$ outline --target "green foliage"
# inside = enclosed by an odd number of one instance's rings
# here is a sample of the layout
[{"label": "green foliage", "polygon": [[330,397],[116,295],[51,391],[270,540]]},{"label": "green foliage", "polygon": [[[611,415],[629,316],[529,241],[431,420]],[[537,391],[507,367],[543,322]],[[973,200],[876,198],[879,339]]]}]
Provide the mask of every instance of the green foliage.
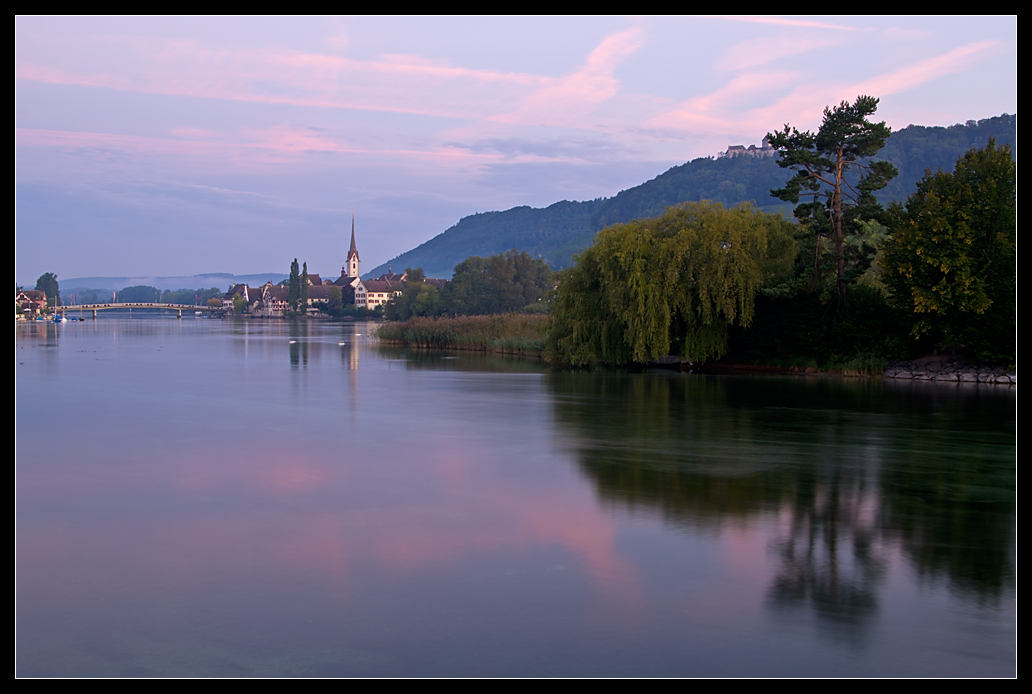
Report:
[{"label": "green foliage", "polygon": [[910,125],[892,134],[879,156],[895,165],[899,171],[899,176],[888,184],[878,196],[885,202],[905,200],[916,189],[916,185],[924,176],[927,170],[935,171],[940,170],[951,171],[959,158],[971,149],[984,147],[989,138],[993,137],[998,145],[1010,144],[1016,157],[1016,115],[1004,114],[998,116],[945,127],[935,127]]},{"label": "green foliage", "polygon": [[705,201],[672,207],[661,217],[615,225],[597,234],[594,244],[577,258],[576,266],[562,275],[553,306],[548,346],[552,359],[573,364],[648,362],[672,353],[699,362],[721,357],[727,346],[728,327],[735,322],[747,326],[753,317],[755,294],[764,284],[778,282],[789,270],[796,250],[792,237],[792,224],[781,217],[762,213],[748,204],[725,210],[721,204]]},{"label": "green foliage", "polygon": [[305,261],[301,276],[299,280],[299,297],[297,310],[303,313],[307,311],[309,294],[309,279],[307,271],[307,264]]},{"label": "green foliage", "polygon": [[424,348],[441,348],[499,352],[503,353],[539,356],[543,350],[547,320],[546,316],[509,314],[505,315],[445,317],[439,318],[414,317],[404,322],[390,323],[377,329],[377,337],[384,342]]},{"label": "green foliage", "polygon": [[403,321],[416,316],[426,317],[499,314],[523,310],[529,305],[537,305],[554,284],[554,274],[542,260],[531,258],[528,253],[512,250],[486,258],[471,256],[455,267],[452,280],[442,289],[424,283],[424,274],[421,268],[408,268],[406,285],[401,295],[393,298],[385,307],[385,317],[389,320]]},{"label": "green foliage", "polygon": [[38,279],[34,289],[46,292],[46,302],[48,307],[61,306],[61,302],[58,279],[56,273],[43,273]]},{"label": "green foliage", "polygon": [[391,299],[384,307],[384,317],[391,321],[405,321],[414,316],[433,317],[444,315],[444,303],[441,294],[436,286],[424,284],[425,276],[421,268],[406,268],[407,280],[402,294]]},{"label": "green foliage", "polygon": [[934,340],[966,344],[980,360],[991,363],[1012,363],[1015,357],[1016,279],[1016,167],[1010,146],[997,147],[992,137],[984,149],[972,149],[957,162],[954,173],[928,172],[904,207],[896,206],[890,211],[889,224],[893,235],[885,250],[885,279],[900,304],[914,313],[913,335],[928,335]]},{"label": "green foliage", "polygon": [[296,257],[291,264],[290,269],[289,280],[288,306],[290,311],[297,311],[300,300],[301,290],[300,269]]},{"label": "green foliage", "polygon": [[343,309],[343,297],[341,288],[337,286],[331,286],[328,291],[328,295],[327,308],[329,313],[334,316],[341,316]]},{"label": "green foliage", "polygon": [[914,349],[922,346],[907,338],[908,324],[906,314],[890,304],[884,291],[871,283],[859,282],[851,288],[847,305],[843,307],[821,301],[819,294],[804,292],[790,296],[769,296],[762,292],[757,298],[754,320],[747,329],[735,328],[731,330],[728,359],[739,362],[789,366],[813,366],[823,368],[842,368],[843,364],[859,359],[872,363],[889,358],[909,358]]},{"label": "green foliage", "polygon": [[476,256],[468,258],[455,267],[453,277],[446,290],[446,312],[452,315],[488,315],[520,310],[539,299],[553,287],[554,274],[542,260],[532,258],[528,253],[512,250],[485,258]]},{"label": "green foliage", "polygon": [[233,312],[236,314],[241,314],[245,311],[247,304],[242,295],[238,294],[234,294],[232,302],[233,308]]},{"label": "green foliage", "polygon": [[[224,292],[216,287],[205,289],[187,289],[169,290],[162,293],[162,303],[176,304],[205,305],[210,298],[221,297]],[[80,303],[86,303],[82,297],[80,297]]]},{"label": "green foliage", "polygon": [[118,302],[123,303],[148,303],[157,302],[160,294],[159,290],[153,286],[141,285],[126,287],[118,291],[117,296]]},{"label": "green foliage", "polygon": [[[847,281],[866,270],[873,256],[874,248],[862,243],[846,243],[846,236],[855,234],[860,221],[879,217],[883,211],[874,194],[898,174],[896,168],[889,162],[867,160],[880,151],[892,131],[884,122],[873,123],[867,119],[877,111],[878,99],[861,95],[852,105],[844,101],[837,106],[825,109],[822,125],[817,133],[801,132],[786,124],[783,131],[766,135],[769,142],[780,153],[779,166],[797,171],[783,188],[770,190],[772,196],[797,205],[794,214],[813,238],[814,283],[827,274],[828,250],[822,240],[832,239],[831,255],[839,298],[845,300]],[[800,197],[810,199],[800,204]],[[847,264],[851,266],[852,272],[847,272]]]}]

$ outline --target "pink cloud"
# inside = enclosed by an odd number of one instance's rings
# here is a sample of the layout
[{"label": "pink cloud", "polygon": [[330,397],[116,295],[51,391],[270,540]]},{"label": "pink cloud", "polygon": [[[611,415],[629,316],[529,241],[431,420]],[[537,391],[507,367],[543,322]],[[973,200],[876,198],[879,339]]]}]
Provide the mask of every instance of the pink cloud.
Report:
[{"label": "pink cloud", "polygon": [[284,163],[297,160],[313,153],[336,153],[421,161],[446,166],[477,166],[503,160],[503,155],[492,153],[475,153],[459,147],[434,146],[423,150],[391,147],[375,148],[337,141],[325,133],[283,124],[266,128],[242,128],[233,136],[179,127],[172,132],[177,138],[16,128],[16,143],[18,147],[40,147],[80,153],[94,152],[108,156],[114,153],[136,157],[161,157],[165,162],[179,161],[227,170],[250,167],[256,164]]},{"label": "pink cloud", "polygon": [[724,51],[723,55],[716,61],[714,67],[719,70],[739,70],[756,67],[783,58],[826,48],[841,44],[844,39],[840,36],[809,37],[805,40],[795,37],[782,36],[767,38],[755,38],[735,44]]},{"label": "pink cloud", "polygon": [[135,58],[127,64],[120,60],[116,72],[91,63],[89,68],[58,68],[28,59],[16,60],[16,79],[21,80],[112,88],[123,91],[324,108],[371,110],[472,119],[491,119],[520,123],[571,123],[617,93],[620,84],[613,74],[618,63],[642,45],[642,29],[634,28],[607,36],[574,73],[558,78],[511,71],[469,68],[411,55],[383,55],[368,61],[323,54],[288,50],[209,49],[192,40],[145,40],[132,37],[91,38],[94,43],[116,44],[120,51],[128,50]]},{"label": "pink cloud", "polygon": [[497,116],[491,119],[500,122],[539,125],[571,125],[603,103],[616,95],[620,85],[614,74],[615,68],[620,61],[637,50],[643,43],[642,29],[636,27],[607,37],[589,55],[583,66],[570,75],[551,82],[525,99],[516,111]]},{"label": "pink cloud", "polygon": [[917,62],[890,73],[873,77],[850,88],[847,93],[885,95],[898,93],[914,88],[939,77],[962,70],[969,66],[972,58],[998,46],[999,42],[992,40],[985,40],[962,46],[942,55]]},{"label": "pink cloud", "polygon": [[735,99],[746,94],[759,95],[766,89],[779,91],[789,84],[802,79],[802,75],[787,72],[775,73],[744,73],[716,90],[681,103],[677,108],[654,117],[646,125],[650,127],[683,130],[705,129],[712,133],[766,132],[785,123],[790,123],[801,129],[813,129],[819,126],[821,114],[825,107],[866,94],[882,97],[911,90],[939,77],[965,69],[975,57],[998,45],[997,41],[982,41],[966,45],[939,56],[919,61],[905,67],[852,84],[832,83],[809,83],[799,84],[771,103],[742,111],[732,108]]},{"label": "pink cloud", "polygon": [[681,129],[704,129],[711,132],[729,134],[741,131],[744,120],[750,117],[734,110],[734,105],[744,99],[756,100],[757,95],[771,91],[777,92],[800,78],[798,73],[783,71],[779,72],[746,73],[736,77],[715,91],[685,101],[674,110],[659,115],[646,123],[647,127]]},{"label": "pink cloud", "polygon": [[811,20],[779,17],[737,16],[721,16],[716,18],[733,21],[776,25],[824,29],[830,29],[846,31],[852,31],[865,30],[852,27]]},{"label": "pink cloud", "polygon": [[24,59],[16,60],[16,79],[49,83],[103,87],[124,91],[325,108],[373,110],[466,118],[487,116],[517,106],[523,88],[528,93],[549,83],[549,78],[524,73],[464,68],[415,56],[391,55],[365,61],[308,52],[281,50],[208,49],[191,40],[144,40],[129,37],[103,39],[131,52],[135,60],[127,65],[120,62],[117,73],[94,69],[57,68]]}]

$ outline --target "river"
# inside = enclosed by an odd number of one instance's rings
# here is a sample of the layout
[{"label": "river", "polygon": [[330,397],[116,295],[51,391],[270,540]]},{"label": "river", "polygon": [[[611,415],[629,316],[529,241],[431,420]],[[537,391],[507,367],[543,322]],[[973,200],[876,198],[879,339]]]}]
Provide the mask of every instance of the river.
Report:
[{"label": "river", "polygon": [[469,354],[420,353],[376,344],[373,324],[105,317],[92,322],[16,325],[16,672],[18,676],[526,676],[1014,676],[1016,667],[1015,388],[835,379],[549,371],[542,363]]}]

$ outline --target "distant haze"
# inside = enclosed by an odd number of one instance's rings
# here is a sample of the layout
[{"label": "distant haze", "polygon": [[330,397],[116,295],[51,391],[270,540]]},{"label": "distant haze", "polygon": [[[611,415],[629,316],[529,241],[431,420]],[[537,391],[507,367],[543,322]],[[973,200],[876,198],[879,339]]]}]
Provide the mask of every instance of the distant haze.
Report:
[{"label": "distant haze", "polygon": [[274,273],[259,273],[247,275],[233,275],[229,273],[211,273],[188,276],[172,277],[86,277],[58,278],[63,294],[73,288],[101,289],[115,291],[131,286],[146,285],[162,290],[193,289],[215,287],[227,288],[231,285],[239,283],[258,286],[270,281],[277,283],[288,278],[288,274]]}]

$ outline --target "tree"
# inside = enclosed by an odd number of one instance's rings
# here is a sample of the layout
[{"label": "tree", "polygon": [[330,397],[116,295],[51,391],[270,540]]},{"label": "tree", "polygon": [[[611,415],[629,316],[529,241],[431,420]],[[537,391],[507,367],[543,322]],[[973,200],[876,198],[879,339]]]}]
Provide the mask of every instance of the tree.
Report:
[{"label": "tree", "polygon": [[37,280],[35,290],[45,291],[47,307],[61,306],[58,278],[56,274],[47,272],[40,276]]},{"label": "tree", "polygon": [[403,292],[393,297],[384,307],[384,316],[387,320],[398,321],[403,321],[413,317],[440,317],[446,310],[445,302],[441,293],[436,286],[424,282],[425,277],[422,268],[414,268],[408,267],[405,272],[406,280]]},{"label": "tree", "polygon": [[133,285],[135,286],[125,287],[120,290],[118,294],[120,301],[124,303],[147,303],[154,302],[156,297],[160,296],[159,290],[153,286],[145,285]]},{"label": "tree", "polygon": [[780,281],[790,270],[796,250],[791,222],[779,216],[764,214],[746,203],[726,211],[721,204],[701,201],[669,208],[663,216],[614,225],[598,233],[592,246],[578,256],[575,266],[562,274],[552,309],[547,349],[555,360],[572,364],[648,362],[673,354],[699,362],[720,357],[727,348],[728,326],[736,322],[747,327],[753,316],[755,292],[762,286]]},{"label": "tree", "polygon": [[984,149],[972,149],[959,159],[953,173],[928,171],[904,206],[891,207],[888,217],[892,238],[885,246],[884,277],[896,300],[914,313],[913,335],[968,345],[979,359],[991,362],[1013,362],[1016,297],[1016,167],[1010,146],[997,147],[992,137]]},{"label": "tree", "polygon": [[[872,250],[861,244],[847,246],[846,237],[854,233],[857,222],[880,216],[882,210],[874,194],[897,175],[896,167],[885,161],[865,162],[882,148],[892,130],[883,122],[874,124],[867,118],[876,112],[879,100],[869,96],[859,96],[854,104],[844,101],[834,108],[825,108],[822,125],[817,133],[800,132],[786,124],[783,131],[767,135],[768,143],[781,153],[778,162],[781,167],[794,169],[796,173],[783,188],[770,190],[774,197],[797,205],[794,214],[807,228],[815,242],[814,258],[815,274],[820,272],[821,239],[831,237],[833,244],[836,281],[840,303],[845,301],[848,275],[861,274],[870,263]],[[846,252],[852,254],[851,273],[847,273]],[[811,197],[809,202],[799,203],[800,197]]]},{"label": "tree", "polygon": [[300,294],[300,272],[297,259],[295,258],[292,263],[290,269],[289,281],[288,304],[291,311],[297,311]]},{"label": "tree", "polygon": [[453,276],[447,287],[445,311],[454,315],[478,315],[504,313],[521,310],[537,301],[553,287],[554,274],[543,260],[533,258],[525,251],[514,250],[484,258],[473,255],[455,267]]},{"label": "tree", "polygon": [[343,314],[343,296],[341,288],[338,286],[330,286],[328,292],[327,311],[330,315],[338,317]]},{"label": "tree", "polygon": [[303,270],[300,279],[299,312],[306,313],[308,308],[309,286],[309,280],[307,270],[307,263],[305,262],[303,266]]}]

